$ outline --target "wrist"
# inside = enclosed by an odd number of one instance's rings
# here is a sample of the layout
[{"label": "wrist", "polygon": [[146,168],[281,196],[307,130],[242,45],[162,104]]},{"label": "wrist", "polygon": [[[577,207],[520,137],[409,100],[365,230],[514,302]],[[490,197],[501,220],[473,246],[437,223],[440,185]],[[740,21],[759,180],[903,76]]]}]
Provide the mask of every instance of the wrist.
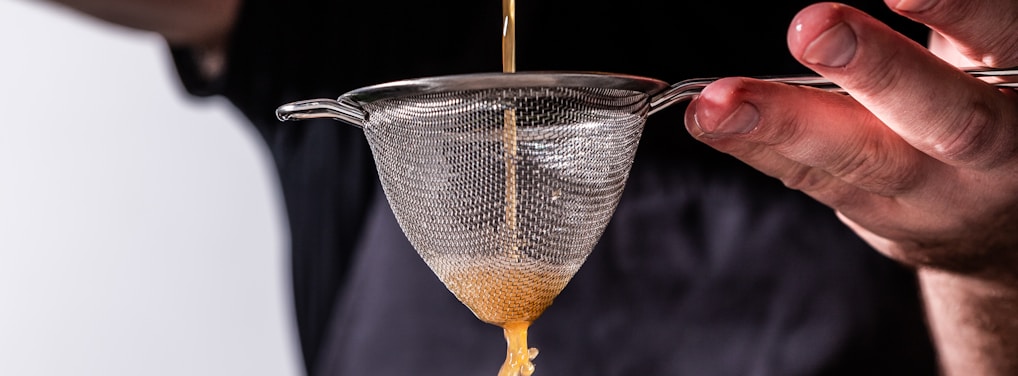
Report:
[{"label": "wrist", "polygon": [[952,273],[934,269],[922,268],[918,274],[931,331],[937,346],[941,364],[945,375],[965,374],[992,375],[1018,375],[1018,327],[1018,287],[1013,278],[990,278]]}]

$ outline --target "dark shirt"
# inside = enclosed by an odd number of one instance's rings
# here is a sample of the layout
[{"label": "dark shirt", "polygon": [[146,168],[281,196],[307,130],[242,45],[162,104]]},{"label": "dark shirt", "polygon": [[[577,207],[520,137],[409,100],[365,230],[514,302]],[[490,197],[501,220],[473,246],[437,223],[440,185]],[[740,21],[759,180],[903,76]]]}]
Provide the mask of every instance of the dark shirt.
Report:
[{"label": "dark shirt", "polygon": [[[691,139],[682,126],[683,106],[678,105],[650,116],[618,211],[584,266],[530,331],[530,345],[539,348],[537,375],[935,375],[935,357],[924,322],[913,273],[874,252],[838,221],[832,210],[748,167]],[[277,168],[290,227],[295,313],[303,356],[309,375],[495,375],[504,358],[505,345],[500,328],[480,322],[444,286],[417,255],[397,225],[380,187],[366,142],[359,128],[324,119],[281,124],[274,116],[275,107],[294,100],[336,96],[359,87],[401,79],[450,74],[501,71],[501,9],[498,0],[454,0],[439,2],[247,1],[232,36],[226,72],[212,81],[200,78],[189,50],[174,49],[174,57],[186,88],[196,96],[223,95],[242,111],[263,137]],[[517,3],[518,70],[581,70],[634,74],[675,82],[691,77],[806,73],[788,54],[784,36],[792,18],[808,1],[747,2],[524,0]],[[881,1],[858,2],[859,6],[889,21],[915,39],[924,38],[924,30],[888,12]]]}]

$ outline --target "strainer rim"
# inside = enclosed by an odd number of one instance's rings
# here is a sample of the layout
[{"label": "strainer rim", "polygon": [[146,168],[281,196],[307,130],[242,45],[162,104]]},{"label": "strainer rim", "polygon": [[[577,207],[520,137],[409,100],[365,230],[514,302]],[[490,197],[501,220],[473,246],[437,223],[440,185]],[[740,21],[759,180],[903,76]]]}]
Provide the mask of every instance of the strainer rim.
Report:
[{"label": "strainer rim", "polygon": [[652,96],[670,86],[665,82],[657,79],[636,75],[591,71],[527,71],[512,73],[492,72],[449,75],[400,80],[363,87],[343,94],[339,99],[352,101],[364,104],[380,100],[390,99],[425,94],[467,90],[480,90],[498,88],[517,88],[536,87],[587,88],[619,89],[640,92]]}]

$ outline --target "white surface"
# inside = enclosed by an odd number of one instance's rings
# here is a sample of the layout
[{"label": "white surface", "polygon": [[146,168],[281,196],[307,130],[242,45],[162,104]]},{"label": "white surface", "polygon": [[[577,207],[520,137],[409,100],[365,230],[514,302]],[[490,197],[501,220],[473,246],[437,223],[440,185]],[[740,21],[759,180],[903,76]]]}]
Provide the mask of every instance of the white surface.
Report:
[{"label": "white surface", "polygon": [[301,374],[291,312],[286,234],[282,207],[269,157],[252,128],[222,99],[199,100],[184,94],[160,37],[112,26],[33,0],[0,0],[0,189],[0,375],[267,375],[280,376]]}]

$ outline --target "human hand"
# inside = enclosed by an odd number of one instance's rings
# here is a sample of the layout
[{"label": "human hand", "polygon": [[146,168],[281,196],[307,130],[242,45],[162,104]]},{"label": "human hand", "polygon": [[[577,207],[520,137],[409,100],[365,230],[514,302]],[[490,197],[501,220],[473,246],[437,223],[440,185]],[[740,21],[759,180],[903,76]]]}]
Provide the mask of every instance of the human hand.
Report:
[{"label": "human hand", "polygon": [[938,33],[931,40],[932,51],[909,40],[856,9],[832,3],[815,4],[798,13],[788,32],[788,46],[797,60],[846,89],[850,96],[744,78],[725,78],[709,86],[687,107],[686,124],[691,135],[719,150],[732,155],[835,209],[841,219],[879,252],[917,269],[935,338],[946,373],[990,374],[1018,374],[1018,270],[1018,95],[1010,89],[1001,90],[964,73],[953,65],[1018,66],[1018,2],[1007,0],[885,0],[894,11],[928,25]]},{"label": "human hand", "polygon": [[[825,3],[805,8],[795,19],[788,35],[789,46],[797,60],[843,87],[852,97],[743,78],[725,78],[711,85],[687,108],[687,129],[698,139],[745,162],[832,207],[847,224],[879,251],[908,265],[997,278],[1018,278],[1018,185],[1018,97],[1010,89],[1000,90],[968,75],[870,17],[848,6]],[[934,10],[960,14],[950,8],[979,3],[984,16],[973,15],[964,22],[933,11],[914,16],[949,36],[936,38],[940,54],[969,65],[955,50],[991,66],[1018,65],[1018,32],[1008,34],[1015,19],[985,20],[1003,14],[1005,5],[1018,13],[1018,3],[1011,1],[942,0]],[[958,49],[947,50],[947,40],[954,40]],[[994,31],[998,34],[991,39],[978,39]]]}]

